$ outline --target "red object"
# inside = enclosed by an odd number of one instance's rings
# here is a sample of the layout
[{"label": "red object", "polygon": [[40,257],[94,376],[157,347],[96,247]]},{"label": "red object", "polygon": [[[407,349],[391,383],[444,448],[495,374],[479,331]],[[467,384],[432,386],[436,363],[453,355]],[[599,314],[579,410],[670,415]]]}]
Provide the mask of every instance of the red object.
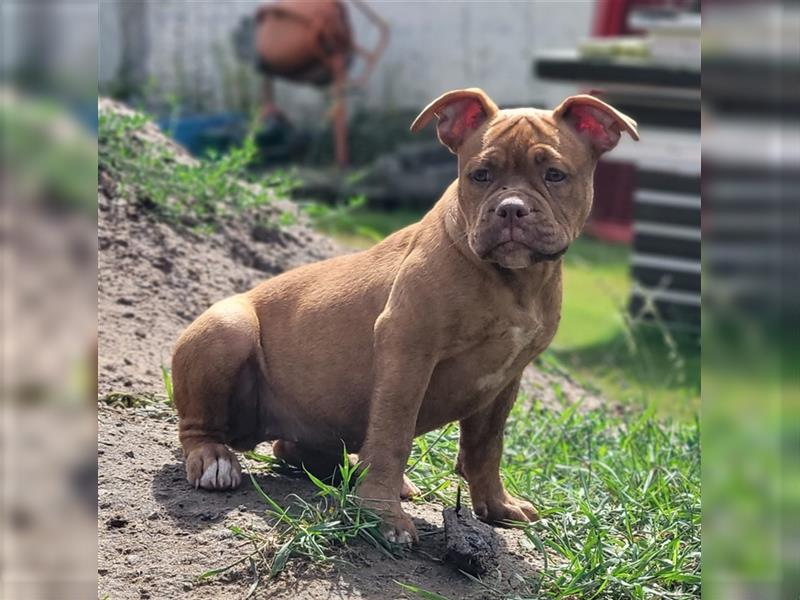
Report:
[{"label": "red object", "polygon": [[337,57],[344,57],[346,61],[351,57],[353,48],[352,35],[345,6],[336,0],[280,0],[273,4],[262,6],[257,13],[256,49],[261,60],[261,66],[265,72],[296,81],[302,81],[318,85],[327,85],[336,78],[334,63]]},{"label": "red object", "polygon": [[[630,164],[602,161],[598,165],[595,176],[595,199],[591,215],[586,227],[586,232],[605,241],[631,243],[633,237],[632,225],[633,217],[633,203],[635,172],[635,166]],[[657,8],[678,7],[689,3],[679,0],[670,2],[663,0],[597,0],[591,34],[596,37],[611,37],[638,33],[628,27],[627,23],[630,12],[635,9],[648,7]],[[601,96],[602,92],[591,90],[592,95]]]},{"label": "red object", "polygon": [[633,237],[632,225],[633,217],[633,200],[635,185],[636,166],[630,163],[608,162],[601,162],[595,171],[594,185],[596,192],[595,198],[590,219],[586,227],[586,232],[605,241],[631,243]]},{"label": "red object", "polygon": [[[595,198],[591,214],[586,226],[586,233],[606,241],[625,243],[632,243],[632,215],[634,169],[633,165],[600,162],[595,173]],[[611,37],[628,33],[627,18],[633,0],[597,0],[592,29],[593,37]],[[601,95],[597,91],[591,90],[592,95]]]},{"label": "red object", "polygon": [[592,31],[593,35],[599,37],[606,37],[620,35],[626,32],[627,27],[626,22],[631,0],[597,0]]}]

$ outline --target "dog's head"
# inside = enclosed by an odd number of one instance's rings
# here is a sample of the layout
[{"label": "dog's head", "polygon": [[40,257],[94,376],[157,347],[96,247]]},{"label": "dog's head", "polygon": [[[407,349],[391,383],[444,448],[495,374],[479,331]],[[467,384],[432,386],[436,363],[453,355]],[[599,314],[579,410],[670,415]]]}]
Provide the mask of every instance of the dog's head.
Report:
[{"label": "dog's head", "polygon": [[496,263],[505,268],[525,268],[535,263],[559,258],[581,231],[590,211],[593,197],[593,174],[598,157],[615,147],[623,130],[638,140],[637,124],[633,120],[592,96],[580,95],[567,98],[554,110],[522,109],[502,110],[479,88],[450,91],[434,101],[421,112],[410,128],[415,132],[422,128],[434,117],[438,118],[437,133],[440,141],[458,156],[458,177],[459,203],[467,228],[466,234],[469,247],[480,259]]}]

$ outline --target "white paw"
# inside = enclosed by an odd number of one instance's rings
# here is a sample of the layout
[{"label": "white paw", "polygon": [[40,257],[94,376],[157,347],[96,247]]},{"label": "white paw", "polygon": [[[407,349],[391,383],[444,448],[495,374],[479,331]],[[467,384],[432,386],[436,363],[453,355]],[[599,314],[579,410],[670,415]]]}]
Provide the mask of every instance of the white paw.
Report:
[{"label": "white paw", "polygon": [[232,464],[228,458],[224,457],[219,457],[207,466],[200,479],[195,481],[195,487],[202,487],[203,489],[218,490],[237,488],[241,481],[241,473],[237,464]]},{"label": "white paw", "polygon": [[386,535],[386,539],[391,543],[401,544],[406,545],[411,545],[413,542],[413,538],[411,533],[405,530],[398,533],[393,529],[388,531]]}]

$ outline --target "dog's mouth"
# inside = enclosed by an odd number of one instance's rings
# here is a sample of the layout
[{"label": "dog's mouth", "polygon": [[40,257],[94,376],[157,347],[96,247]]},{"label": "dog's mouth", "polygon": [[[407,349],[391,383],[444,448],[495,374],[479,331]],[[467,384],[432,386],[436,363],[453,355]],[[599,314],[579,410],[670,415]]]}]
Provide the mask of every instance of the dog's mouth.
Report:
[{"label": "dog's mouth", "polygon": [[563,256],[566,252],[570,246],[566,246],[558,251],[554,253],[547,253],[533,252],[533,257],[535,262],[549,262],[557,260]]},{"label": "dog's mouth", "polygon": [[487,254],[500,252],[501,253],[508,253],[517,250],[524,250],[530,253],[532,261],[536,263],[541,262],[551,262],[559,259],[565,254],[569,247],[569,245],[553,253],[546,253],[535,250],[523,242],[515,240],[508,240],[497,245]]}]

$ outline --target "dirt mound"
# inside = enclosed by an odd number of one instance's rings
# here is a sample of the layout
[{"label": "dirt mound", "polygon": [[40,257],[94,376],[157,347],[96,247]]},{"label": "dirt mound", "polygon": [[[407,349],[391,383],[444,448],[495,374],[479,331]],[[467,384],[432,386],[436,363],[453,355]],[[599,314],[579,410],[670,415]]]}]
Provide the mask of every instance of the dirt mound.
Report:
[{"label": "dirt mound", "polygon": [[[297,214],[293,204],[278,199],[248,211],[224,216],[213,232],[196,233],[187,225],[167,224],[155,213],[151,202],[127,182],[125,175],[100,162],[99,167],[98,196],[98,294],[99,392],[163,391],[160,367],[169,363],[173,343],[184,328],[215,301],[250,288],[264,279],[300,265],[333,256],[343,250],[302,223],[286,226],[273,225],[285,214]],[[162,145],[173,153],[178,161],[194,161],[187,153],[172,142],[151,123],[132,134],[150,143]],[[100,102],[100,111],[132,114],[126,107],[106,100]]]}]

